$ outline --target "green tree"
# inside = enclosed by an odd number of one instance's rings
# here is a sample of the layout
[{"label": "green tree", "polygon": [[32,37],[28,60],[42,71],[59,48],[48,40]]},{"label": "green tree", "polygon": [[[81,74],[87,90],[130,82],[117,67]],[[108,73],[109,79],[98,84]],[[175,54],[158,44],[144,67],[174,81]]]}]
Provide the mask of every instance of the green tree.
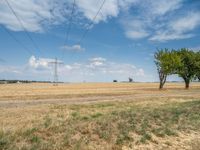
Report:
[{"label": "green tree", "polygon": [[189,50],[185,48],[180,49],[178,52],[177,52],[181,59],[181,65],[178,67],[177,72],[180,77],[182,77],[185,83],[185,88],[188,89],[191,81],[194,79],[197,73],[196,57],[195,52]]},{"label": "green tree", "polygon": [[200,51],[196,52],[196,77],[199,81],[200,83]]},{"label": "green tree", "polygon": [[155,62],[159,76],[160,83],[159,88],[160,89],[162,89],[166,81],[168,75],[175,74],[177,70],[177,67],[178,69],[181,61],[181,60],[179,56],[176,52],[177,51],[173,50],[169,51],[168,49],[162,49],[160,50],[159,50],[155,53],[154,58],[155,58]]}]

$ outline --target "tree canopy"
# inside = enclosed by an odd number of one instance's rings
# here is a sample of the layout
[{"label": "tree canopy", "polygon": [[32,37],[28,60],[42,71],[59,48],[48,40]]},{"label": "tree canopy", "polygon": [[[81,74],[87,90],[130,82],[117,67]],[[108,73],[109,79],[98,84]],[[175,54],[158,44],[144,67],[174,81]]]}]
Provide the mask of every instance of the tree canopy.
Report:
[{"label": "tree canopy", "polygon": [[200,51],[196,53],[196,77],[200,82]]},{"label": "tree canopy", "polygon": [[180,66],[181,60],[179,56],[176,52],[177,51],[173,50],[169,51],[168,49],[160,49],[162,50],[158,50],[155,54],[154,56],[155,58],[155,64],[156,64],[159,75],[160,83],[160,89],[162,89],[166,81],[167,76],[175,73],[177,69],[178,66]]},{"label": "tree canopy", "polygon": [[185,87],[188,88],[190,83],[193,79],[198,78],[200,81],[200,52],[195,52],[191,50],[184,48],[182,48],[178,50],[171,49],[173,50],[166,49],[162,49],[157,51],[154,56],[155,60],[155,62],[158,72],[160,81],[160,85],[159,88],[162,89],[166,81],[168,75],[176,74],[180,77],[185,81]]},{"label": "tree canopy", "polygon": [[177,68],[177,72],[180,77],[182,77],[185,82],[186,86],[186,88],[189,88],[189,84],[195,76],[197,71],[196,57],[196,53],[190,50],[183,48],[181,49],[177,52],[181,59],[181,65]]}]

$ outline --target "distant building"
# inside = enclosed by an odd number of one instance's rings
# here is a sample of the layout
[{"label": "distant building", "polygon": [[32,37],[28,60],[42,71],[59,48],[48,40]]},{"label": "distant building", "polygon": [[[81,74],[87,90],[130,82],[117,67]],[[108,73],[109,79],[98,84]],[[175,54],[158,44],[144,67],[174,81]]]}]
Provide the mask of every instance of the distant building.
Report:
[{"label": "distant building", "polygon": [[133,82],[133,79],[129,77],[129,82]]}]

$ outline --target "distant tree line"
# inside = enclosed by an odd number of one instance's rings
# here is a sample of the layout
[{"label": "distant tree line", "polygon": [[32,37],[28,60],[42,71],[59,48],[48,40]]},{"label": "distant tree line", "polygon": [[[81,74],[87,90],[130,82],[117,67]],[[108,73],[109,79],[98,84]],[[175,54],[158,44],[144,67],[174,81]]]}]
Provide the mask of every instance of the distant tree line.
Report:
[{"label": "distant tree line", "polygon": [[51,81],[40,81],[26,80],[0,80],[0,84],[6,84],[19,83],[51,83]]},{"label": "distant tree line", "polygon": [[168,74],[169,75],[176,74],[184,80],[185,84],[185,88],[188,89],[191,81],[193,80],[197,80],[197,78],[200,82],[200,51],[195,52],[191,50],[184,48],[182,48],[177,50],[171,49],[173,50],[165,49],[161,49],[154,53],[155,62],[157,69],[159,77],[160,83],[159,88],[162,89],[167,79]]}]

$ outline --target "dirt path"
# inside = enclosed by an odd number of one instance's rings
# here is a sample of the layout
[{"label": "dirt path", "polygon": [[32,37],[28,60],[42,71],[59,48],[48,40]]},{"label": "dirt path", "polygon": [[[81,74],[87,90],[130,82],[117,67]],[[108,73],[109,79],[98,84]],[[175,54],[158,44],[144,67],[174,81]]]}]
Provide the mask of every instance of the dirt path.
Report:
[{"label": "dirt path", "polygon": [[75,98],[57,99],[50,99],[32,100],[1,100],[0,103],[0,108],[5,108],[22,107],[38,105],[47,104],[80,104],[89,103],[102,102],[117,101],[121,101],[134,100],[132,101],[145,99],[162,98],[174,98],[195,99],[199,99],[200,97],[200,93],[187,92],[185,93],[167,93],[161,92],[163,93],[159,93],[153,94],[155,93],[147,94],[137,94],[129,95],[111,96],[97,96],[79,97]]}]

